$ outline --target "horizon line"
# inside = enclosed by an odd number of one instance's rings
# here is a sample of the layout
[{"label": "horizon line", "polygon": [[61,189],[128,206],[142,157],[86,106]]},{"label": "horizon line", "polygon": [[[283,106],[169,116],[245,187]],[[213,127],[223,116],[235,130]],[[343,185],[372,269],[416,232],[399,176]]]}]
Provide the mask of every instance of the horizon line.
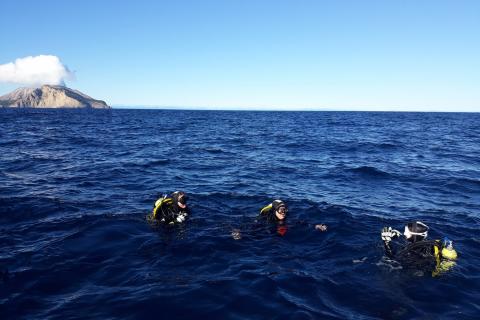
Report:
[{"label": "horizon line", "polygon": [[201,111],[271,111],[282,112],[280,111],[293,112],[297,111],[300,112],[354,112],[400,112],[439,113],[480,113],[480,111],[463,111],[461,110],[457,111],[449,110],[429,109],[407,110],[399,107],[398,109],[394,108],[385,108],[375,107],[359,109],[345,107],[345,108],[312,107],[303,107],[299,108],[291,107],[286,107],[282,108],[278,107],[237,107],[195,106],[166,106],[144,105],[132,105],[132,106],[121,104],[116,105],[111,105],[111,109],[125,109],[148,110],[178,110]]}]

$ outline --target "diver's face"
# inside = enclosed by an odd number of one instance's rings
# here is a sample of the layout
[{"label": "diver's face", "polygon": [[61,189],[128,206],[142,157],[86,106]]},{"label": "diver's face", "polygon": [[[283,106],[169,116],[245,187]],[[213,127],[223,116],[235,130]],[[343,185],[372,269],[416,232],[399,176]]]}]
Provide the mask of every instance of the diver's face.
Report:
[{"label": "diver's face", "polygon": [[180,196],[178,200],[177,205],[180,207],[178,208],[185,209],[187,206],[186,201],[186,197],[183,195],[184,196]]},{"label": "diver's face", "polygon": [[284,207],[280,207],[276,212],[275,210],[275,214],[278,220],[284,220],[286,217],[287,209]]}]

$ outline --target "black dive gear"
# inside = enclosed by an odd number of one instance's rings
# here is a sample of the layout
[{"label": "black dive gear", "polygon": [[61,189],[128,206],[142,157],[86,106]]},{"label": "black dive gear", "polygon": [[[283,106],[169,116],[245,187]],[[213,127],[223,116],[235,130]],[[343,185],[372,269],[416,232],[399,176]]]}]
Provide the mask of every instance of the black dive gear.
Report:
[{"label": "black dive gear", "polygon": [[386,255],[390,258],[400,263],[405,269],[413,269],[423,271],[432,271],[432,277],[451,268],[456,263],[452,261],[457,258],[457,253],[453,248],[452,241],[446,238],[443,242],[439,240],[425,240],[428,234],[428,226],[419,221],[409,223],[405,226],[404,239],[403,244],[398,240],[392,242],[392,239],[402,236],[400,232],[389,227],[383,228],[381,235],[384,245]]},{"label": "black dive gear", "polygon": [[[442,246],[441,242],[437,240],[425,240],[412,243],[408,243],[405,247],[401,249],[392,256],[396,261],[400,262],[401,265],[410,269],[423,270],[431,270],[435,268],[437,261],[436,252],[441,252]],[[437,247],[437,250],[434,248]]]},{"label": "black dive gear", "polygon": [[165,196],[162,198],[156,201],[153,211],[153,218],[165,223],[170,224],[176,223],[180,223],[186,220],[186,218],[190,212],[188,207],[183,208],[179,207],[178,202],[185,205],[187,199],[185,193],[180,191],[175,191],[177,192],[172,193],[170,197]]}]

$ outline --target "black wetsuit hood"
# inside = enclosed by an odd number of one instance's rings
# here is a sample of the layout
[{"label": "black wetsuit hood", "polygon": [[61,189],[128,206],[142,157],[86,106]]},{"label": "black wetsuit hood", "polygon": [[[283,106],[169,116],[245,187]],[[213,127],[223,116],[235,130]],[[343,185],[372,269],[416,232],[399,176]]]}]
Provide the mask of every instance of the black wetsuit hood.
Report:
[{"label": "black wetsuit hood", "polygon": [[183,196],[185,205],[186,203],[187,197],[185,193],[181,191],[177,191],[173,193],[172,193],[171,197],[173,201],[172,206],[175,213],[183,212],[187,212],[188,210],[188,206],[184,209],[179,207],[178,205],[179,199],[180,198]]},{"label": "black wetsuit hood", "polygon": [[282,207],[285,207],[287,210],[287,207],[285,203],[283,201],[279,200],[275,200],[272,202],[272,206],[268,213],[266,215],[267,221],[270,222],[277,222],[275,223],[283,222],[286,220],[286,216],[283,220],[278,219],[275,213],[277,211]]},{"label": "black wetsuit hood", "polygon": [[274,212],[278,210],[279,208],[284,207],[287,209],[287,206],[286,205],[283,201],[279,200],[274,200],[272,203],[272,211]]}]

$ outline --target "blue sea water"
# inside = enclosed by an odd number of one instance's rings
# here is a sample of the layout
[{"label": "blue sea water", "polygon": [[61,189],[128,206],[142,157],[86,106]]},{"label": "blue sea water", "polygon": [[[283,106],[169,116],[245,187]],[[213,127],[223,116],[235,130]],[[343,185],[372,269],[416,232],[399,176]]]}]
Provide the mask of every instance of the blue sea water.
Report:
[{"label": "blue sea water", "polygon": [[[478,319],[480,315],[480,114],[442,113],[301,112],[268,112],[133,110],[0,110],[0,319],[430,319]],[[437,278],[426,272],[409,272],[385,259],[379,232],[384,225],[400,229],[410,220],[420,220],[430,225],[430,239],[450,237],[459,253],[458,265]],[[175,227],[156,226],[145,220],[158,196],[179,189],[188,192],[192,214],[186,225]],[[260,208],[279,197],[289,204],[288,231],[282,236],[273,228],[259,228],[255,220]],[[317,222],[329,225],[326,233],[314,229]],[[240,231],[241,239],[232,238],[232,230]]]}]

